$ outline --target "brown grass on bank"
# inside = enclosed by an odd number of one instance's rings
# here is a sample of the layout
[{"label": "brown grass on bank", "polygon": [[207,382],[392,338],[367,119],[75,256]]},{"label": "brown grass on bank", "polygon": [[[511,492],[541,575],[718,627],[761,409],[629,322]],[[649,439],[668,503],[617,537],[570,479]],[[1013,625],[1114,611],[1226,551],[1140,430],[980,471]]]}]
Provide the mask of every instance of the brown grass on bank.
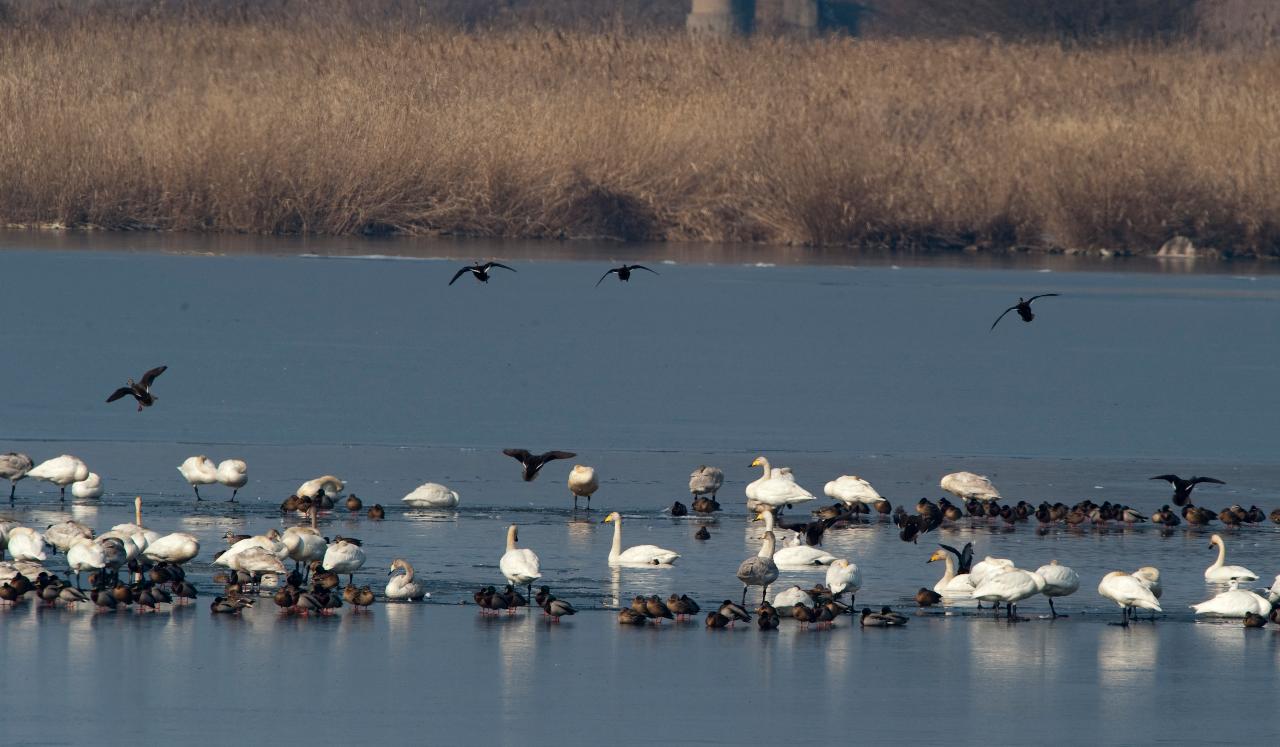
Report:
[{"label": "brown grass on bank", "polygon": [[1176,233],[1231,254],[1280,253],[1280,50],[1232,54],[1190,46],[1078,49],[981,41],[770,41],[696,42],[680,37],[633,37],[529,31],[465,35],[443,30],[157,22],[0,30],[0,222],[267,233],[451,232],[495,236],[751,241],[902,246],[1050,246],[1150,251]]}]

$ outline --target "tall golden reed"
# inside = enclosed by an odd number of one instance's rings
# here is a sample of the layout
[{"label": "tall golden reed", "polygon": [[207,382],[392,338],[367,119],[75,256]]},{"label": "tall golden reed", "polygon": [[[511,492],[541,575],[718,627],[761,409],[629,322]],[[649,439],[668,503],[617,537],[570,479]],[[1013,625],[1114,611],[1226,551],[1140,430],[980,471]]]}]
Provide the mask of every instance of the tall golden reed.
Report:
[{"label": "tall golden reed", "polygon": [[157,21],[129,23],[108,20],[65,27],[10,26],[0,36],[0,223],[267,233],[451,232],[494,236],[756,241],[838,245],[1048,247],[1150,251],[1176,233],[1232,254],[1280,253],[1280,51],[1219,52],[1190,45],[1082,48],[989,41],[862,40],[693,42],[679,35],[637,37],[531,31],[462,34],[439,29]]}]

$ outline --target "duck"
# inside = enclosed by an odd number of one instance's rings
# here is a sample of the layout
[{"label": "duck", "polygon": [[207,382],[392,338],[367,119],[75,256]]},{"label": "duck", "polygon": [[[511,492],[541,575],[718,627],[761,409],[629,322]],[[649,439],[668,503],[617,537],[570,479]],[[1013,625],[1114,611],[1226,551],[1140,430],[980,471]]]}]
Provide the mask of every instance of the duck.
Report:
[{"label": "duck", "polygon": [[862,573],[857,565],[845,559],[836,559],[827,568],[825,582],[833,597],[837,599],[847,590],[850,594],[850,604],[853,604],[857,592],[860,588],[862,583]]},{"label": "duck", "polygon": [[1024,322],[1029,323],[1034,320],[1034,314],[1031,308],[1031,303],[1039,298],[1059,296],[1059,293],[1046,293],[1033,296],[1025,299],[1020,297],[1017,303],[1010,307],[1000,314],[992,325],[989,331],[994,330],[995,326],[1011,311],[1016,311],[1019,316]]},{"label": "duck", "polygon": [[672,564],[681,556],[677,553],[654,545],[638,545],[622,550],[621,531],[622,516],[617,512],[611,512],[601,523],[613,523],[614,529],[612,546],[608,556],[608,564],[612,566],[621,565],[657,565],[664,566]]},{"label": "duck", "polygon": [[530,592],[533,581],[541,578],[539,557],[532,550],[517,547],[518,535],[518,529],[516,524],[512,524],[508,527],[506,543],[506,550],[500,561],[500,569],[505,578],[514,585],[525,585]]},{"label": "duck", "polygon": [[673,517],[683,517],[688,515],[688,509],[681,501],[675,500],[670,510],[670,515]]},{"label": "duck", "polygon": [[73,497],[79,499],[96,499],[101,497],[104,491],[102,485],[101,477],[97,473],[89,472],[88,476],[83,480],[72,483],[71,486]]},{"label": "duck", "polygon": [[1099,595],[1115,602],[1122,610],[1122,620],[1119,624],[1128,627],[1133,609],[1140,608],[1162,613],[1162,609],[1156,597],[1144,582],[1136,576],[1119,571],[1114,571],[1105,575],[1100,582],[1098,588]]},{"label": "duck", "polygon": [[807,606],[802,602],[796,602],[791,608],[791,616],[800,624],[802,628],[815,620],[814,610]]},{"label": "duck", "polygon": [[[752,586],[759,586],[763,589],[761,599],[764,599],[768,587],[779,575],[778,568],[773,559],[775,547],[775,538],[773,532],[766,530],[762,546],[758,554],[743,561],[740,565],[736,575],[744,585],[742,604],[745,604],[747,590]],[[767,515],[768,511],[762,514]]]},{"label": "duck", "polygon": [[1042,593],[1048,598],[1052,617],[1065,616],[1057,614],[1053,602],[1053,598],[1069,596],[1079,589],[1079,576],[1072,568],[1062,565],[1055,559],[1037,569],[1035,573],[1044,579],[1045,583]]},{"label": "duck", "polygon": [[938,603],[942,600],[942,595],[937,592],[922,586],[917,592],[915,596],[915,601],[919,607],[927,607],[932,606]]},{"label": "duck", "polygon": [[780,616],[775,612],[765,612],[757,616],[757,621],[758,629],[763,632],[776,631],[780,624]]},{"label": "duck", "polygon": [[385,510],[380,504],[376,504],[367,510],[367,517],[372,520],[381,520],[385,518]]},{"label": "duck", "polygon": [[181,475],[192,487],[198,501],[202,500],[198,490],[198,486],[218,483],[218,467],[210,458],[204,455],[190,456],[177,468]]},{"label": "duck", "polygon": [[673,593],[669,597],[666,602],[667,606],[676,617],[677,620],[693,616],[699,612],[700,608],[695,601],[685,595],[678,596]]},{"label": "duck", "polygon": [[418,508],[427,508],[438,509],[455,507],[459,505],[459,494],[445,486],[437,483],[427,482],[417,487],[403,498],[402,502],[411,507]]},{"label": "duck", "polygon": [[619,267],[610,269],[597,281],[596,288],[611,274],[616,274],[620,282],[628,282],[633,271],[638,269],[647,271],[657,275],[657,272],[647,267],[638,264],[630,265],[624,264]]},{"label": "duck", "polygon": [[674,616],[670,609],[665,605],[657,595],[652,595],[643,601],[646,615],[660,624],[663,619],[674,619]]},{"label": "duck", "polygon": [[714,498],[696,497],[690,505],[691,510],[699,514],[709,514],[722,510],[720,504]]},{"label": "duck", "polygon": [[867,505],[873,505],[885,499],[872,487],[868,481],[856,475],[844,475],[824,484],[824,494],[848,506],[859,503]]},{"label": "duck", "polygon": [[363,503],[359,497],[353,493],[348,495],[344,503],[344,504],[348,511],[352,513],[357,512],[363,508]]},{"label": "duck", "polygon": [[217,465],[215,476],[217,482],[226,487],[230,487],[234,490],[229,502],[234,502],[239,489],[243,488],[247,483],[247,463],[240,459],[225,459]]},{"label": "duck", "polygon": [[475,264],[466,266],[458,270],[447,285],[451,285],[461,276],[469,272],[481,283],[487,283],[490,278],[489,272],[492,268],[496,267],[515,272],[514,268],[509,267],[501,263],[492,261],[481,263],[477,261]]},{"label": "duck", "polygon": [[107,398],[106,403],[111,403],[127,396],[133,397],[137,403],[137,411],[141,412],[144,408],[154,405],[158,398],[150,390],[156,378],[167,370],[167,366],[164,365],[147,370],[137,382],[129,378],[125,386],[118,388]]},{"label": "duck", "polygon": [[[835,556],[816,548],[801,544],[782,548],[773,554],[773,562],[779,567],[785,567],[795,569],[829,565],[836,560]],[[765,522],[765,531],[767,535],[772,535],[775,527],[775,519],[772,512],[766,510],[760,512],[754,520]]]},{"label": "duck", "polygon": [[784,506],[789,507],[795,504],[816,500],[815,496],[797,484],[790,472],[775,472],[765,456],[757,456],[750,467],[760,467],[764,470],[762,476],[748,485],[745,490],[750,506],[753,502],[757,506],[775,510]]},{"label": "duck", "polygon": [[1228,618],[1243,618],[1248,611],[1265,616],[1270,615],[1273,607],[1269,599],[1256,593],[1238,589],[1239,581],[1234,579],[1230,582],[1230,588],[1208,600],[1190,606],[1197,616],[1201,615]]},{"label": "duck", "polygon": [[559,599],[549,594],[540,606],[546,614],[550,616],[553,622],[559,622],[561,617],[574,615],[578,612],[569,602]]},{"label": "duck", "polygon": [[619,623],[623,625],[631,625],[642,626],[647,624],[648,618],[644,613],[637,612],[629,607],[620,609],[618,616]]},{"label": "duck", "polygon": [[1268,623],[1268,616],[1249,611],[1245,613],[1243,620],[1243,626],[1247,628],[1262,628]]},{"label": "duck", "polygon": [[860,623],[861,627],[899,627],[906,624],[906,618],[895,613],[889,615],[873,612],[870,608],[864,607],[861,612]]},{"label": "duck", "polygon": [[355,612],[366,611],[375,601],[375,595],[370,586],[366,585],[359,588],[351,601]]},{"label": "duck", "polygon": [[[705,627],[712,629],[721,629],[730,625],[732,621],[727,617],[716,611],[712,611],[706,616]],[[623,610],[624,613],[629,610]]]},{"label": "duck", "polygon": [[89,476],[88,466],[81,460],[75,456],[64,454],[40,463],[26,472],[26,477],[47,481],[60,487],[60,500],[65,501],[65,495],[66,487],[74,483],[87,480]]},{"label": "duck", "polygon": [[1002,572],[986,575],[980,583],[976,584],[971,597],[980,601],[994,602],[997,612],[1001,602],[1006,603],[1006,616],[1011,621],[1017,621],[1016,610],[1017,602],[1043,592],[1046,586],[1046,580],[1036,573],[1010,567]]},{"label": "duck", "polygon": [[743,606],[726,599],[722,603],[718,609],[717,613],[727,618],[731,623],[739,621],[748,622],[751,620],[751,616]]},{"label": "duck", "polygon": [[533,454],[526,449],[518,448],[508,448],[502,450],[504,454],[515,459],[522,464],[522,480],[526,482],[533,481],[547,462],[554,460],[570,459],[576,457],[577,453],[555,450],[537,454]]},{"label": "duck", "polygon": [[1242,581],[1253,581],[1258,579],[1258,575],[1244,567],[1224,565],[1225,559],[1225,544],[1221,536],[1215,533],[1211,536],[1209,548],[1216,546],[1218,550],[1217,560],[1204,571],[1204,578],[1209,581],[1218,582],[1227,582],[1235,580]]},{"label": "duck", "polygon": [[[953,551],[942,546],[931,554],[927,562],[931,563],[941,560],[945,562],[945,571],[941,579],[934,585],[933,590],[944,596],[970,596],[974,588],[971,573],[957,573],[955,562],[953,558]],[[971,544],[965,548],[971,553]]]},{"label": "duck", "polygon": [[13,503],[15,498],[16,483],[24,479],[33,467],[34,463],[31,457],[24,453],[9,452],[0,456],[0,478],[6,479],[11,483],[10,502]]},{"label": "duck", "polygon": [[[421,584],[414,580],[414,569],[408,561],[402,558],[397,558],[392,561],[389,574],[390,578],[385,589],[385,596],[390,600],[420,601],[425,597],[425,592]],[[397,570],[403,571],[402,575],[395,575]]]},{"label": "duck", "polygon": [[590,503],[592,495],[598,490],[598,482],[594,468],[589,466],[575,464],[570,473],[567,482],[567,486],[574,498],[574,510],[578,509],[578,500],[581,496],[587,499],[587,510],[590,511]]},{"label": "duck", "polygon": [[963,471],[944,475],[940,481],[940,487],[947,492],[963,500],[975,499],[983,502],[992,501],[999,501],[1003,498],[988,477],[969,472]]},{"label": "duck", "polygon": [[695,539],[704,541],[710,539],[711,535],[709,531],[706,526],[702,526],[695,532],[694,537]]},{"label": "duck", "polygon": [[724,476],[723,471],[717,467],[705,465],[700,465],[691,473],[688,486],[691,494],[694,498],[694,512],[708,513],[715,508],[707,511],[698,511],[697,499],[710,495],[708,500],[718,508],[718,504],[715,504],[715,497],[723,484]]},{"label": "duck", "polygon": [[1183,506],[1187,504],[1196,485],[1203,483],[1218,484],[1226,483],[1215,478],[1194,476],[1188,479],[1183,479],[1175,474],[1167,474],[1148,478],[1152,480],[1161,480],[1169,482],[1174,488],[1173,503],[1177,506]]},{"label": "duck", "polygon": [[353,574],[363,566],[366,560],[366,556],[358,542],[338,536],[325,550],[322,562],[324,570],[340,574],[347,574],[349,578],[349,585],[353,580]]}]

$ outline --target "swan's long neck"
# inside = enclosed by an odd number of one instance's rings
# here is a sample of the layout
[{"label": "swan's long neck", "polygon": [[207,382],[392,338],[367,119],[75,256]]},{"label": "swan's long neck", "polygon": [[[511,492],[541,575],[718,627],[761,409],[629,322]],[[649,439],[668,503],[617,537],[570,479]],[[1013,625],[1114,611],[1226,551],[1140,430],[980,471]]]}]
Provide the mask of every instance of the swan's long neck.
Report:
[{"label": "swan's long neck", "polygon": [[508,531],[507,537],[506,550],[509,552],[516,549],[516,526],[512,525]]},{"label": "swan's long neck", "polygon": [[768,479],[771,475],[771,466],[768,460],[764,457],[760,457],[758,461],[761,463],[763,471],[763,478]]},{"label": "swan's long neck", "polygon": [[142,527],[141,518],[141,509],[142,501],[140,496],[137,496],[134,503],[135,507],[135,524],[140,527]]},{"label": "swan's long neck", "polygon": [[621,552],[621,519],[617,517],[614,521],[615,526],[613,536],[612,545],[610,553],[610,558],[615,558],[619,556]]},{"label": "swan's long neck", "polygon": [[1218,556],[1216,562],[1210,567],[1219,568],[1225,564],[1225,545],[1220,539],[1217,543],[1218,549]]},{"label": "swan's long neck", "polygon": [[775,550],[775,539],[772,531],[766,531],[761,549],[758,554],[758,557],[769,560],[772,560]]},{"label": "swan's long neck", "polygon": [[763,520],[765,523],[765,533],[773,533],[775,526],[775,517],[771,511],[766,510],[762,512],[764,517]]},{"label": "swan's long neck", "polygon": [[403,583],[406,584],[411,583],[414,579],[414,568],[406,561],[401,561],[400,567],[404,569]]},{"label": "swan's long neck", "polygon": [[942,581],[945,582],[949,582],[956,576],[956,568],[954,560],[951,554],[947,553],[944,558],[945,564],[945,572]]}]

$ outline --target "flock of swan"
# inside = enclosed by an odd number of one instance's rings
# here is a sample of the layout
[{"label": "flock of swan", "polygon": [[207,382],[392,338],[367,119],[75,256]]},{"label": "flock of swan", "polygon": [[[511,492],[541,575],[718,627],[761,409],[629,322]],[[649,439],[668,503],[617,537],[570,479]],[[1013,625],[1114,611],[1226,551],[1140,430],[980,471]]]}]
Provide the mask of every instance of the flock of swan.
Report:
[{"label": "flock of swan", "polygon": [[[988,478],[964,471],[943,476],[938,486],[961,501],[965,511],[947,501],[920,500],[913,516],[894,508],[865,478],[845,474],[825,484],[824,493],[836,502],[813,512],[813,522],[788,522],[784,512],[818,499],[798,483],[791,468],[773,467],[763,455],[750,463],[762,473],[744,489],[750,516],[765,524],[758,552],[742,560],[735,577],[744,586],[738,608],[744,609],[750,589],[760,589],[759,624],[769,630],[775,617],[793,617],[802,622],[830,623],[830,616],[851,612],[863,578],[857,563],[820,548],[823,531],[859,521],[859,514],[875,512],[901,526],[903,540],[913,541],[941,524],[967,515],[983,519],[1021,513],[999,503],[1001,495]],[[182,568],[201,553],[200,539],[186,531],[161,534],[143,525],[141,497],[134,500],[135,520],[100,532],[70,519],[40,530],[0,520],[0,601],[13,604],[31,592],[48,602],[74,604],[91,601],[100,608],[179,602],[197,596]],[[360,610],[377,598],[370,586],[356,587],[353,578],[367,563],[360,539],[323,536],[316,525],[316,515],[340,502],[347,483],[334,475],[325,475],[304,482],[281,506],[310,519],[310,524],[248,536],[228,536],[229,546],[212,557],[225,592],[210,604],[214,613],[239,613],[264,588],[277,588],[275,602],[289,611],[326,613],[348,602]],[[941,544],[927,562],[943,561],[945,571],[931,590],[922,588],[915,597],[921,607],[967,601],[992,604],[995,614],[1016,622],[1018,604],[1037,595],[1047,598],[1052,617],[1060,616],[1053,601],[1076,594],[1082,582],[1075,570],[1055,560],[1032,570],[1005,558],[988,557],[974,563],[972,543],[960,550]],[[1251,627],[1280,619],[1280,578],[1260,593],[1238,587],[1260,577],[1245,567],[1226,564],[1226,542],[1216,533],[1209,540],[1218,557],[1204,572],[1205,580],[1229,588],[1192,608],[1197,615],[1243,619]],[[569,601],[556,599],[545,586],[535,597],[531,586],[543,578],[539,557],[531,548],[520,546],[518,525],[510,524],[497,568],[508,584],[502,591],[488,585],[475,595],[482,611],[509,610],[528,603],[520,588],[554,618],[577,612]],[[28,476],[71,489],[77,499],[101,496],[101,479],[78,458],[64,454],[36,465],[27,455],[11,453],[0,457],[0,474],[15,484]],[[1137,610],[1162,612],[1160,570],[1149,566],[1131,572],[1112,571],[1101,578],[1096,593],[1120,607],[1122,625],[1127,625]],[[669,567],[681,559],[679,552],[651,544],[623,546],[623,515],[613,511],[602,518],[614,532],[606,563],[611,567]],[[248,465],[238,458],[217,463],[202,454],[187,458],[177,469],[199,498],[199,485],[221,484],[236,492],[247,484]],[[722,470],[702,464],[689,477],[693,512],[708,515],[721,510],[716,497],[725,480]],[[381,596],[388,601],[417,601],[429,597],[408,559],[395,558]],[[460,494],[443,485],[427,482],[402,498],[408,508],[454,508]],[[794,585],[768,597],[782,569],[825,569],[825,582],[807,590]],[[575,501],[599,490],[594,468],[574,464],[565,483]],[[546,462],[576,456],[566,451],[533,455],[523,450],[505,450],[523,463],[525,480],[532,480]],[[1106,505],[1089,509],[1087,521],[1146,521],[1129,507]],[[1188,498],[1195,483],[1220,480],[1159,476],[1175,485],[1175,502],[1194,509]],[[630,624],[656,619],[639,608],[662,610],[656,597],[633,606],[619,621]],[[886,607],[877,613],[863,609],[862,625],[900,625]],[[707,618],[712,628],[735,621],[728,600]],[[56,552],[64,554],[66,581],[44,565]],[[1053,505],[1020,512],[1048,523],[1058,512]],[[363,507],[358,498],[348,493],[344,505],[353,512]],[[381,518],[385,513],[379,504],[368,510],[371,518]],[[81,574],[89,574],[89,594],[85,594]],[[689,512],[677,501],[670,513]],[[348,582],[339,595],[342,575]]]}]

